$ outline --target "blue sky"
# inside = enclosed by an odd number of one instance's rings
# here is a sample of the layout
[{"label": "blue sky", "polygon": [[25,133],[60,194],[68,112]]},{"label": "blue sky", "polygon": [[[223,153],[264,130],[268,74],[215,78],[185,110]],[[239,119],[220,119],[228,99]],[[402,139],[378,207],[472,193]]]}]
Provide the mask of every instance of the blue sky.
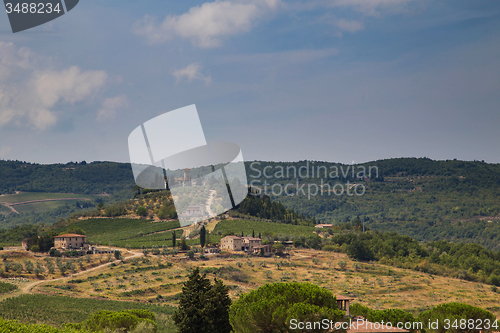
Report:
[{"label": "blue sky", "polygon": [[327,0],[293,1],[284,0],[170,1],[82,0],[71,12],[42,26],[12,35],[6,14],[0,14],[0,81],[0,158],[44,163],[103,160],[128,162],[127,137],[134,128],[157,115],[195,103],[208,141],[227,141],[240,144],[245,160],[294,161],[308,159],[349,163],[396,157],[429,157],[435,159],[483,160],[500,164],[500,1],[356,0]]}]

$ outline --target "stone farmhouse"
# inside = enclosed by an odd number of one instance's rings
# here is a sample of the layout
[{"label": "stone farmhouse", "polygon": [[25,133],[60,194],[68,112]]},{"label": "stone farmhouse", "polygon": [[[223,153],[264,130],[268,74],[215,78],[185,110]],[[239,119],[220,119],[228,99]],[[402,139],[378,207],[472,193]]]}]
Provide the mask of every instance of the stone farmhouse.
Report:
[{"label": "stone farmhouse", "polygon": [[55,236],[54,239],[54,248],[71,249],[88,249],[88,245],[86,241],[87,236],[83,235],[75,234],[62,234],[64,235]]},{"label": "stone farmhouse", "polygon": [[270,244],[266,245],[262,245],[262,241],[260,238],[250,237],[226,236],[221,239],[220,244],[220,248],[232,251],[242,251],[250,253],[256,253],[256,254],[260,253],[260,249],[263,248],[264,254],[267,255],[272,253],[272,245]]}]

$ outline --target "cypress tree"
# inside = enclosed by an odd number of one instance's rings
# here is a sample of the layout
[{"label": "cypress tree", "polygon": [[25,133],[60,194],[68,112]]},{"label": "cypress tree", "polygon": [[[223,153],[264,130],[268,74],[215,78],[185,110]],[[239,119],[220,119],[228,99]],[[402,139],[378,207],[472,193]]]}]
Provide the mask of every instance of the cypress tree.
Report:
[{"label": "cypress tree", "polygon": [[215,279],[213,286],[205,276],[201,276],[197,267],[190,275],[188,279],[184,284],[179,301],[179,305],[177,310],[172,317],[179,330],[180,333],[205,332],[208,333],[230,333],[232,329],[229,320],[229,308],[231,304],[231,300],[228,295],[229,288],[224,285],[220,280]]},{"label": "cypress tree", "polygon": [[202,226],[202,228],[200,230],[200,246],[203,247],[205,246],[206,240],[206,231],[204,226]]},{"label": "cypress tree", "polygon": [[175,247],[176,245],[176,234],[174,230],[172,233],[172,247]]}]

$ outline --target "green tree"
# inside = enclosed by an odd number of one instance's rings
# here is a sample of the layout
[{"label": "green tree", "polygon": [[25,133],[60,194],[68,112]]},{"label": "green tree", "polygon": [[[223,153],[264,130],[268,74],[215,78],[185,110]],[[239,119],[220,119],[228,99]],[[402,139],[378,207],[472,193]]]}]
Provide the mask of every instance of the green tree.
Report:
[{"label": "green tree", "polygon": [[275,242],[277,243],[274,243],[272,247],[278,254],[282,253],[284,249],[284,245],[280,242]]},{"label": "green tree", "polygon": [[[485,332],[498,330],[498,321],[496,321],[497,327],[492,327],[496,319],[492,313],[486,310],[466,304],[456,302],[440,304],[429,310],[422,312],[419,316],[419,320],[424,324],[424,328],[423,332],[442,333],[478,333],[481,331]],[[460,327],[460,321],[466,321],[467,325],[471,319],[475,324],[479,319],[483,324],[488,319],[490,323],[490,329],[483,328],[482,330],[476,325],[472,325],[473,328],[470,328],[466,325],[465,329]],[[437,319],[439,322],[439,327],[435,329],[427,327],[427,322],[435,322]],[[453,327],[445,328],[445,320],[450,320],[450,327],[457,320],[457,328]]]},{"label": "green tree", "polygon": [[176,233],[174,230],[172,233],[172,247],[176,247]]},{"label": "green tree", "polygon": [[[292,283],[281,283],[267,284],[259,288],[241,296],[230,308],[230,321],[235,333],[252,333],[256,332],[269,333],[273,333],[290,332],[289,328],[291,324],[291,319],[295,319],[302,322],[309,321],[320,321],[326,317],[335,322],[340,320],[344,317],[344,312],[338,309],[335,296],[330,291],[315,285],[307,283],[290,282]],[[327,332],[328,330],[317,329],[313,332]]]},{"label": "green tree", "polygon": [[203,248],[205,246],[206,240],[206,231],[205,226],[202,226],[200,230],[200,246]]},{"label": "green tree", "polygon": [[173,319],[178,328],[180,333],[202,332],[211,333],[230,333],[231,329],[228,312],[231,302],[228,293],[228,288],[222,284],[222,282],[216,279],[213,286],[205,276],[200,276],[198,267],[192,272],[183,286],[177,311],[173,314]]},{"label": "green tree", "polygon": [[179,242],[179,248],[182,250],[189,250],[190,248],[187,244],[185,238],[182,238]]},{"label": "green tree", "polygon": [[25,270],[26,272],[31,273],[33,272],[34,266],[33,262],[30,260],[25,260],[24,262]]},{"label": "green tree", "polygon": [[357,236],[356,239],[350,243],[347,247],[347,254],[352,258],[354,258],[358,260],[365,261],[374,260],[375,258],[374,254],[370,247],[369,246],[367,241],[360,240]]},{"label": "green tree", "polygon": [[143,217],[147,216],[148,212],[148,211],[145,207],[141,206],[137,208],[136,213],[138,215],[142,217]]}]

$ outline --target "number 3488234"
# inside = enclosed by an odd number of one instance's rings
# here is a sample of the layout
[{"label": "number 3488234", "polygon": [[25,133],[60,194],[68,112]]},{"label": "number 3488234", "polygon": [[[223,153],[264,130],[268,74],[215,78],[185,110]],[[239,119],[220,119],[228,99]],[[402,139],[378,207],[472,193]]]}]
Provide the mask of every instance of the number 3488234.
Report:
[{"label": "number 3488234", "polygon": [[9,14],[14,12],[17,13],[21,13],[28,14],[26,13],[37,14],[49,14],[54,12],[59,13],[62,11],[58,2],[54,7],[52,3],[18,3],[14,5],[11,3],[6,3],[6,12]]}]

